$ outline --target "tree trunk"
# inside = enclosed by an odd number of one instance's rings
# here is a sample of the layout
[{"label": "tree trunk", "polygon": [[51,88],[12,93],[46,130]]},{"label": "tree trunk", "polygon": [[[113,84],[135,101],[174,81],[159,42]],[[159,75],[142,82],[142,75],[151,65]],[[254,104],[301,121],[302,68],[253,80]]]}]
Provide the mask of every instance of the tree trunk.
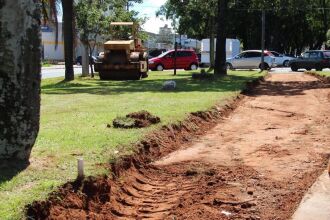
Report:
[{"label": "tree trunk", "polygon": [[217,33],[216,54],[215,69],[214,73],[217,74],[222,75],[227,75],[226,60],[226,13],[228,5],[228,0],[218,0],[218,22]]},{"label": "tree trunk", "polygon": [[[89,52],[90,56],[92,56],[95,48],[95,43],[93,47],[92,48],[90,44],[88,44]],[[94,62],[89,62],[91,74],[91,77],[94,78],[93,63]]]},{"label": "tree trunk", "polygon": [[31,151],[37,137],[39,129],[40,109],[40,83],[41,59],[40,18],[40,11],[36,0],[1,0],[0,3],[0,99],[0,163],[8,163],[16,165],[18,161],[28,163]]},{"label": "tree trunk", "polygon": [[83,43],[83,48],[82,59],[81,63],[82,61],[82,75],[83,77],[87,77],[89,74],[89,48],[88,43]]},{"label": "tree trunk", "polygon": [[74,41],[73,20],[73,0],[62,0],[63,16],[63,24],[64,40],[64,44],[65,64],[65,80],[68,81],[74,80],[74,74],[73,63],[74,57],[73,59]]}]

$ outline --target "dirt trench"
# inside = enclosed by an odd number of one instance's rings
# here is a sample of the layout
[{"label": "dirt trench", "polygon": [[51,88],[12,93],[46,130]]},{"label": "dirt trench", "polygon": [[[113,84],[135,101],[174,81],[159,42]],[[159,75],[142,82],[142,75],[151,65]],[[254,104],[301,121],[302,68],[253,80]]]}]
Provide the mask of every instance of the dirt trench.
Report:
[{"label": "dirt trench", "polygon": [[330,84],[318,80],[312,76],[301,74],[274,74],[246,96],[220,112],[196,113],[191,118],[196,127],[187,124],[167,129],[167,136],[161,137],[159,143],[145,143],[139,157],[127,158],[113,166],[114,178],[107,177],[95,179],[91,178],[82,183],[78,182],[67,184],[47,201],[34,203],[28,210],[28,215],[37,219],[190,219],[290,219],[306,191],[326,168],[330,150]]}]

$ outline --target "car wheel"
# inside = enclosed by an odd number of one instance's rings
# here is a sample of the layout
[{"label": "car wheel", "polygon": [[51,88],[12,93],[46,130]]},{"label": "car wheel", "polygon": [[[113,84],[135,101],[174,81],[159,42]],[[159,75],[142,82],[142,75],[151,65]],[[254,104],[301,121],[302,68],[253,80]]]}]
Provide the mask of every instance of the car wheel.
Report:
[{"label": "car wheel", "polygon": [[156,70],[159,71],[163,71],[164,69],[164,67],[160,64],[156,66]]},{"label": "car wheel", "polygon": [[324,69],[321,67],[317,66],[316,69],[316,71],[322,71]]},{"label": "car wheel", "polygon": [[310,71],[312,69],[310,68],[306,68],[307,71]]},{"label": "car wheel", "polygon": [[284,68],[285,67],[289,67],[289,60],[285,60],[283,63]]},{"label": "car wheel", "polygon": [[[267,63],[264,63],[264,70],[270,70],[271,69]],[[260,70],[262,70],[262,64],[260,64],[259,67]]]},{"label": "car wheel", "polygon": [[297,66],[293,64],[292,66],[291,64],[291,70],[295,72],[299,70],[298,69]]},{"label": "car wheel", "polygon": [[227,70],[233,70],[234,69],[232,65],[233,64],[227,63],[226,62],[226,66]]},{"label": "car wheel", "polygon": [[195,64],[191,64],[189,68],[191,70],[197,70],[198,68],[199,67]]}]

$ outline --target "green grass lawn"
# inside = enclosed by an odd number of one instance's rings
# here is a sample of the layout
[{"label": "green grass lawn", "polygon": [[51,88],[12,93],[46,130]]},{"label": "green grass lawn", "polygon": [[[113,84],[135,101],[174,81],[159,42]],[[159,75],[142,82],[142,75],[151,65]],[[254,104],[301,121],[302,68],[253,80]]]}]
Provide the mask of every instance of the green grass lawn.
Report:
[{"label": "green grass lawn", "polygon": [[330,72],[326,71],[320,71],[316,73],[320,75],[323,76],[330,77]]},{"label": "green grass lawn", "polygon": [[[166,124],[177,122],[186,118],[189,112],[208,109],[217,103],[222,103],[238,94],[246,81],[254,79],[263,74],[251,71],[236,71],[223,78],[218,77],[213,81],[192,80],[190,72],[179,72],[178,76],[173,76],[171,72],[151,72],[149,78],[139,81],[101,81],[97,79],[79,78],[71,82],[63,82],[61,78],[42,80],[42,87],[41,125],[39,135],[30,159],[31,164],[27,169],[14,175],[7,170],[0,170],[0,219],[19,219],[23,217],[25,205],[37,200],[46,198],[48,193],[52,192],[60,185],[76,177],[76,159],[83,156],[85,163],[86,175],[93,175],[103,174],[108,172],[96,164],[105,163],[116,157],[116,150],[119,145],[127,146],[127,152],[131,152],[130,147],[150,131]],[[116,117],[140,110],[146,110],[160,117],[163,122],[159,125],[153,126],[149,128],[124,130],[111,128],[107,128],[107,124],[112,124],[112,120]],[[174,80],[178,83],[176,91],[166,92],[161,90],[163,82],[167,80]]]}]

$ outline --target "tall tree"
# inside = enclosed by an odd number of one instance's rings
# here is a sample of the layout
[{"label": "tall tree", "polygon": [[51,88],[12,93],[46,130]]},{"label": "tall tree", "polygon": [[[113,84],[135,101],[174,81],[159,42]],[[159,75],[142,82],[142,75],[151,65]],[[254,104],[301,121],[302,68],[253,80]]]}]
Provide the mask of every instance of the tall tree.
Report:
[{"label": "tall tree", "polygon": [[227,25],[226,21],[227,21],[228,0],[218,0],[218,16],[217,37],[215,66],[214,73],[217,74],[222,75],[226,75],[227,73],[226,60],[226,47]]},{"label": "tall tree", "polygon": [[65,80],[68,81],[74,80],[74,71],[73,64],[74,56],[73,58],[75,31],[74,32],[74,27],[73,25],[75,21],[74,18],[74,1],[72,0],[62,0],[63,16],[63,21],[64,43],[65,65]]},{"label": "tall tree", "polygon": [[33,0],[1,0],[0,3],[0,102],[0,161],[21,161],[27,163],[39,130],[40,108],[40,77],[41,66],[40,61],[41,57],[40,20],[40,9],[38,3]]},{"label": "tall tree", "polygon": [[204,38],[210,38],[210,70],[214,69],[214,47],[215,31],[217,23],[216,17],[217,13],[217,0],[211,0],[207,1],[201,0],[193,0],[195,1],[187,0],[180,1],[174,0],[168,0],[159,10],[156,15],[160,16],[160,15],[164,16],[168,19],[175,21],[179,21],[178,28],[178,34],[185,34],[192,38],[195,38],[200,40]]},{"label": "tall tree", "polygon": [[[330,0],[243,0],[228,0],[227,21],[227,38],[238,38],[242,43],[244,49],[256,49],[260,48],[261,36],[261,9],[266,8],[266,48],[292,54],[300,54],[305,48],[315,49],[319,49],[326,40],[326,33],[329,28],[329,16]],[[217,14],[217,4],[218,0],[202,1],[204,0],[167,0],[160,10],[167,15],[178,18],[179,24],[179,33],[186,34],[190,37],[198,38],[198,32],[202,38],[209,38],[210,34],[204,34],[208,31],[212,30],[212,26],[206,25],[213,16]],[[217,18],[214,25],[217,25]]]},{"label": "tall tree", "polygon": [[[89,55],[93,54],[98,38],[109,34],[110,16],[107,16],[108,5],[110,2],[109,0],[105,0],[101,1],[97,0],[78,0],[75,6],[75,9],[77,17],[77,27],[79,34],[79,38],[83,45],[85,50],[84,57],[88,64],[89,60]],[[83,76],[89,75],[89,70],[88,65],[85,66],[83,61]],[[90,62],[91,76],[94,77],[92,65]]]}]

